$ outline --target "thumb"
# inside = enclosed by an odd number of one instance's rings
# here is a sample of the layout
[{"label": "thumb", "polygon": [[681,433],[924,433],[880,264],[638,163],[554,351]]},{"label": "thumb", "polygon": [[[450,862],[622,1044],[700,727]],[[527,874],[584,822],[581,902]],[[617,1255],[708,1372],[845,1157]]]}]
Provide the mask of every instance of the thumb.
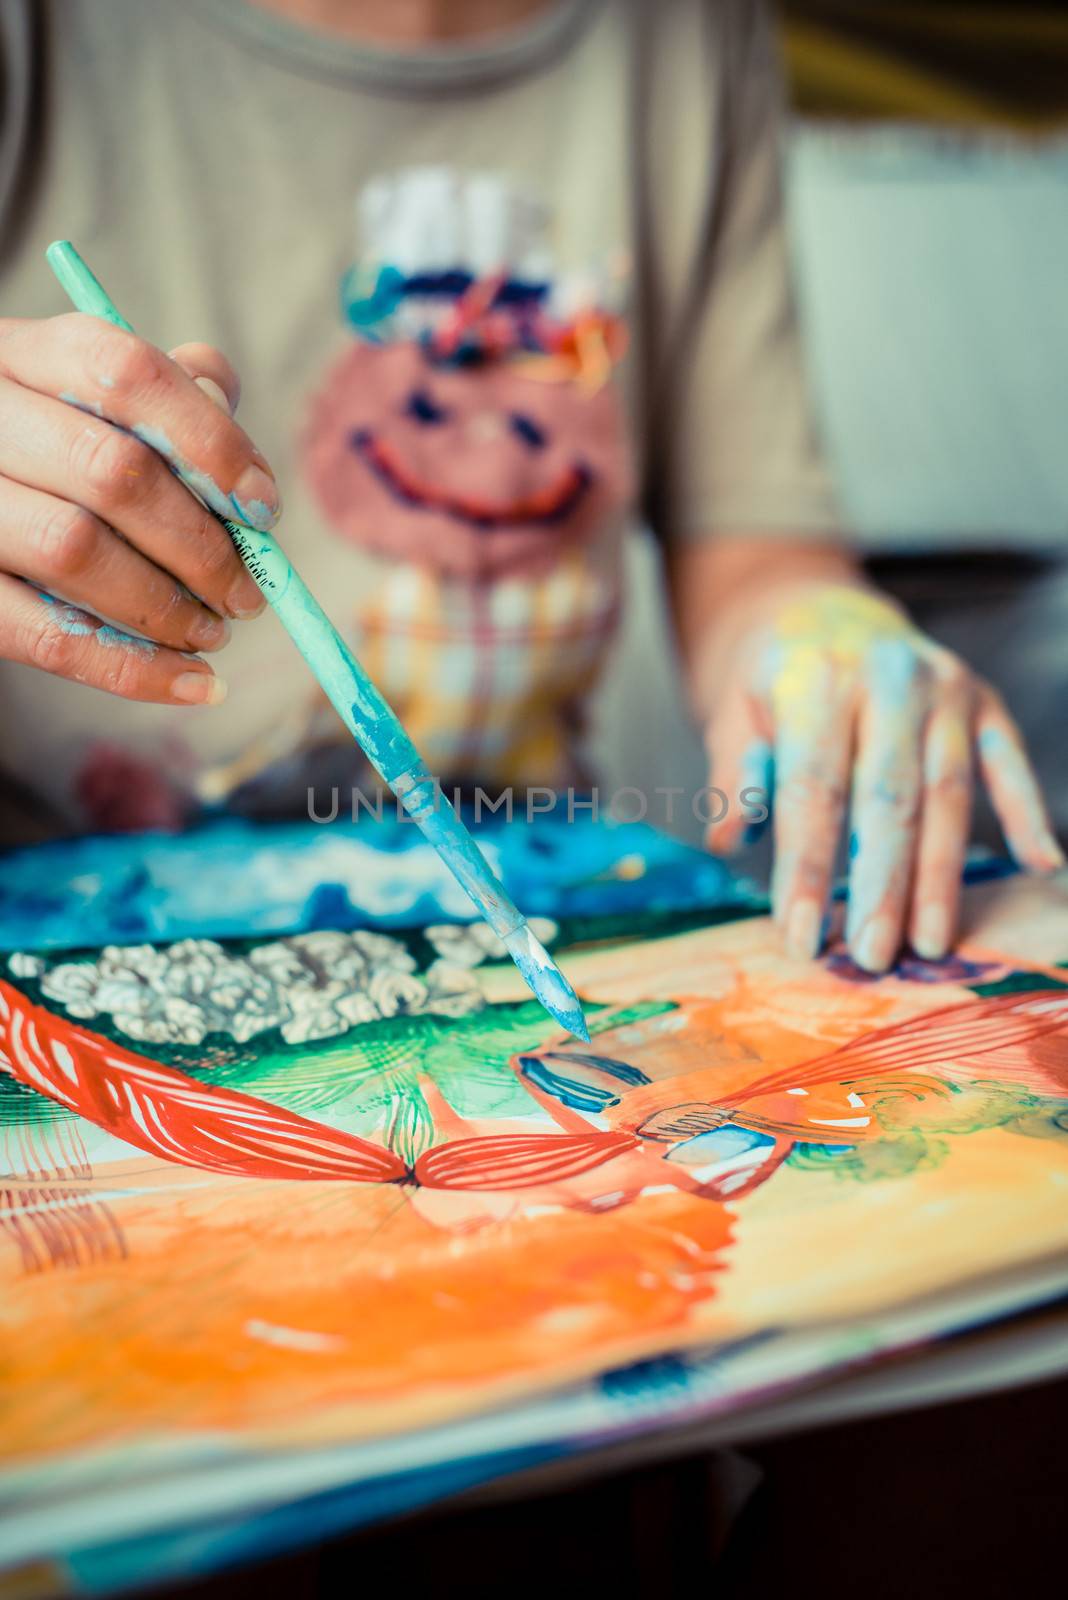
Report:
[{"label": "thumb", "polygon": [[227,415],[235,413],[240,397],[240,381],[232,365],[222,353],[214,347],[203,343],[191,342],[172,349],[169,355]]}]

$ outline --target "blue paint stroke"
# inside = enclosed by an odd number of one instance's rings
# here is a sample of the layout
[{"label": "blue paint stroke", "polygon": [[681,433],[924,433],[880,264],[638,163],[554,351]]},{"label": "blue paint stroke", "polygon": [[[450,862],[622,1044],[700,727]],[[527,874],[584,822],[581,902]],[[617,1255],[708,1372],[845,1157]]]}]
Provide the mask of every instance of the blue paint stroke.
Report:
[{"label": "blue paint stroke", "polygon": [[668,1160],[686,1165],[701,1167],[732,1159],[759,1149],[770,1149],[775,1143],[774,1137],[732,1124],[724,1124],[718,1128],[703,1132],[674,1146],[667,1156]]},{"label": "blue paint stroke", "polygon": [[[232,817],[211,819],[182,834],[90,836],[17,849],[0,855],[0,949],[38,950],[175,940],[185,937],[232,938],[288,934],[319,928],[406,927],[472,920],[471,904],[439,857],[414,829],[386,813],[380,822],[369,816],[322,825],[306,821],[259,824]],[[564,810],[530,819],[489,817],[472,824],[480,848],[509,891],[532,915],[560,919],[754,909],[760,896],[722,862],[640,823],[615,826],[583,816],[568,824]]]},{"label": "blue paint stroke", "polygon": [[549,1061],[586,1067],[615,1079],[631,1087],[647,1084],[651,1081],[642,1070],[625,1062],[602,1056],[577,1052],[547,1052],[541,1056],[524,1056],[520,1058],[520,1074],[568,1107],[581,1112],[596,1113],[619,1104],[621,1096],[585,1080],[570,1077],[550,1066]]},{"label": "blue paint stroke", "polygon": [[551,1068],[544,1059],[536,1057],[520,1057],[520,1074],[536,1087],[551,1095],[566,1107],[586,1114],[596,1114],[620,1104],[620,1096],[600,1087],[567,1077]]}]

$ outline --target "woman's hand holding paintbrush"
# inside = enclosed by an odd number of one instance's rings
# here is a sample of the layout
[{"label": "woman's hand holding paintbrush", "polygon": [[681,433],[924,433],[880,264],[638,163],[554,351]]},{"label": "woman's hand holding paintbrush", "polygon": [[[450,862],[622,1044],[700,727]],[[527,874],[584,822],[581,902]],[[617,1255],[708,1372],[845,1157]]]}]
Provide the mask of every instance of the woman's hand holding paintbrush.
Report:
[{"label": "woman's hand holding paintbrush", "polygon": [[[261,480],[247,469],[228,494],[141,410],[123,421],[137,438],[160,453],[193,494],[205,501],[344,724],[412,821],[418,826],[512,958],[532,992],[554,1019],[587,1043],[589,1036],[579,998],[509,897],[474,840],[443,794],[402,724],[269,531],[244,520],[250,511],[263,523],[278,506],[264,476],[263,489],[272,495],[273,507],[250,500]],[[76,309],[132,335],[131,328],[70,241],[55,241],[46,252],[49,265]]]},{"label": "woman's hand holding paintbrush", "polygon": [[0,320],[0,655],[137,700],[181,704],[218,702],[226,687],[196,652],[217,650],[229,637],[229,621],[262,613],[266,602],[223,529],[165,464],[191,472],[204,499],[223,514],[260,528],[270,528],[279,513],[278,491],[265,460],[231,416],[240,386],[223,355],[205,345],[184,345],[169,356],[126,330],[79,313],[36,321]]}]

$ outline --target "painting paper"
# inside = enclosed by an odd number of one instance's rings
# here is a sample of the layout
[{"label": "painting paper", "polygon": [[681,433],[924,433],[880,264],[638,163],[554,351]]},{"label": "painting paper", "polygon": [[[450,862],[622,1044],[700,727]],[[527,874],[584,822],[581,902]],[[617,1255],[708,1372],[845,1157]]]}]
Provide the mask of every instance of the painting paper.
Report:
[{"label": "painting paper", "polygon": [[[688,1376],[720,1365],[719,1400],[732,1404],[892,1342],[895,1317],[930,1337],[962,1322],[961,1296],[1003,1311],[1056,1291],[1068,1241],[1068,905],[1064,887],[1011,880],[972,892],[967,943],[943,964],[904,960],[887,979],[871,981],[835,950],[814,967],[787,961],[762,917],[665,934],[660,923],[603,941],[577,941],[566,925],[543,930],[586,1002],[592,1045],[563,1038],[477,931],[444,924],[389,933],[327,931],[223,944],[201,939],[72,955],[13,952],[0,968],[0,1124],[3,1142],[0,1302],[5,1358],[0,1495],[25,1528],[44,1506],[61,1549],[65,1520],[95,1491],[124,1501],[125,1531],[161,1519],[151,1485],[249,1468],[249,1504],[301,1483],[302,1462],[360,1477],[359,1462],[434,1467],[507,1440],[510,1449],[569,1436],[538,1407],[573,1408],[572,1439],[621,1422],[592,1405],[608,1373],[671,1356],[685,1375],[639,1421],[717,1397]],[[254,1486],[256,1463],[275,1473],[270,1491]]]}]

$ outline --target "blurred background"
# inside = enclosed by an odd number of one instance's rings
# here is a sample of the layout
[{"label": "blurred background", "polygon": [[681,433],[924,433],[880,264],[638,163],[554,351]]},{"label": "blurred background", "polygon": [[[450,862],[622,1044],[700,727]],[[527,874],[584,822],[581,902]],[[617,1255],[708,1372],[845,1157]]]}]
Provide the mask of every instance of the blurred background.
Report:
[{"label": "blurred background", "polygon": [[[810,381],[846,518],[879,581],[906,600],[921,623],[997,682],[1029,735],[1063,839],[1068,832],[1068,4],[884,0],[782,0],[777,8],[793,113],[785,154],[789,216]],[[607,786],[705,783],[702,753],[672,694],[671,647],[662,631],[655,552],[640,538],[633,551],[634,607],[622,661],[599,706],[595,749]],[[701,831],[686,807],[676,815],[675,830],[696,838]],[[988,843],[998,836],[981,807],[976,835]]]}]

